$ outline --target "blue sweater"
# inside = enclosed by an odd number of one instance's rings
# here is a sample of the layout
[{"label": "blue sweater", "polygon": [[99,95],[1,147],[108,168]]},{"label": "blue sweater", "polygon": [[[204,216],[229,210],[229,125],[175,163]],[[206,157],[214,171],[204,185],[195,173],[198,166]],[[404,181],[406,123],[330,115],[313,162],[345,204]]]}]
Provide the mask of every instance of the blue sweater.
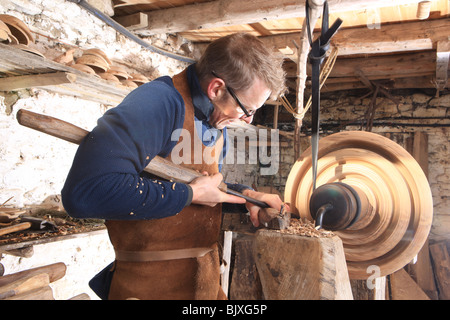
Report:
[{"label": "blue sweater", "polygon": [[[178,141],[178,136],[172,137],[172,132],[183,127],[185,107],[182,97],[174,87],[171,77],[161,77],[134,90],[116,107],[109,110],[99,119],[97,125],[84,139],[78,149],[61,194],[64,207],[71,216],[79,218],[98,218],[110,220],[152,219],[172,216],[181,211],[192,200],[192,190],[187,184],[177,183],[173,189],[173,183],[149,177],[143,170],[155,155],[167,157]],[[193,64],[188,69],[188,80],[195,108],[196,125],[201,125],[200,133],[208,130],[214,134],[203,135],[209,141],[202,141],[206,145],[213,145],[220,131],[209,126],[208,120],[213,108],[208,98],[201,90]],[[245,187],[239,185],[229,186],[241,190]],[[226,130],[224,130],[224,141],[226,143]]]}]

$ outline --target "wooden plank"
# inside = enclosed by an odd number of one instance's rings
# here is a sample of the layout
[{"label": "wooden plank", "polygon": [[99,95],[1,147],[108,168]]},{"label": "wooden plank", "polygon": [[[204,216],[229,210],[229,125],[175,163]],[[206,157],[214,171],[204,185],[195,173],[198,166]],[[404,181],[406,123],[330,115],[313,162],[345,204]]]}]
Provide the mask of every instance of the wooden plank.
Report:
[{"label": "wooden plank", "polygon": [[256,234],[254,248],[254,255],[265,299],[270,300],[340,300],[353,299],[342,242],[337,236],[332,237],[318,238],[287,234],[261,229]]},{"label": "wooden plank", "polygon": [[[379,81],[384,87],[392,89],[398,89],[421,88],[436,88],[435,79],[435,75],[425,75],[423,76],[417,76],[411,77],[397,78],[390,80],[384,80],[382,79]],[[337,78],[330,80],[329,78],[321,90],[323,92],[328,92],[346,90],[360,89],[367,87],[361,82],[348,82],[343,78]],[[450,85],[450,79],[447,83],[447,87]]]},{"label": "wooden plank", "polygon": [[74,83],[77,78],[75,74],[64,72],[56,72],[52,73],[48,73],[32,75],[14,76],[12,77],[0,78],[0,91],[9,91],[27,88],[36,87],[43,87],[47,86],[58,85],[66,83]]},{"label": "wooden plank", "polygon": [[418,285],[409,275],[404,269],[400,269],[400,270],[390,275],[390,282],[391,294],[392,300],[431,300],[422,290]]},{"label": "wooden plank", "polygon": [[353,77],[356,70],[361,70],[368,79],[381,78],[385,79],[406,77],[408,76],[433,74],[435,69],[435,53],[431,52],[410,53],[386,56],[380,56],[346,59],[338,58],[328,78],[338,77],[337,78]]},{"label": "wooden plank", "polygon": [[110,105],[118,105],[131,90],[130,88],[110,82],[72,68],[24,51],[0,43],[0,72],[9,75],[31,75],[61,72],[67,72],[76,75],[76,79],[72,83],[68,83],[56,85],[48,85],[43,89],[61,94],[75,96],[84,99]]},{"label": "wooden plank", "polygon": [[[437,291],[434,279],[434,275],[430,257],[429,241],[427,240],[417,256],[417,261],[406,266],[405,268],[411,277],[428,296],[431,299],[436,300],[438,297]],[[407,144],[406,148],[419,164],[428,179],[428,135],[421,131],[415,131],[412,139],[407,140]]]},{"label": "wooden plank", "polygon": [[[384,56],[374,56],[346,58],[338,58],[325,84],[326,85],[331,83],[345,81],[352,82],[360,80],[355,75],[355,71],[359,70],[370,80],[388,79],[397,78],[426,76],[427,75],[435,75],[435,66],[436,60],[435,53],[431,51],[423,51],[425,52],[399,54]],[[288,63],[286,67],[287,77],[296,77],[296,65],[293,63]],[[310,75],[311,73],[308,66],[307,74]]]},{"label": "wooden plank", "polygon": [[[139,31],[139,33],[150,35],[198,29],[206,29],[243,24],[249,24],[267,20],[272,20],[305,17],[305,1],[280,0],[276,1],[268,0],[240,1],[242,0],[217,0],[208,2],[193,4],[177,7],[146,12],[149,21],[148,28]],[[330,12],[341,12],[357,10],[357,11],[392,6],[392,1],[386,0],[328,0]],[[414,4],[420,2],[419,0],[397,0],[394,5],[399,5]]]},{"label": "wooden plank", "polygon": [[229,231],[225,231],[224,234],[224,238],[223,253],[222,257],[223,265],[223,270],[221,270],[221,286],[225,294],[228,296],[229,282],[229,275],[231,263],[232,244],[233,232]]},{"label": "wooden plank", "polygon": [[441,242],[430,245],[430,251],[434,267],[435,274],[437,285],[439,292],[439,300],[450,300],[450,259],[447,248],[445,242]]}]

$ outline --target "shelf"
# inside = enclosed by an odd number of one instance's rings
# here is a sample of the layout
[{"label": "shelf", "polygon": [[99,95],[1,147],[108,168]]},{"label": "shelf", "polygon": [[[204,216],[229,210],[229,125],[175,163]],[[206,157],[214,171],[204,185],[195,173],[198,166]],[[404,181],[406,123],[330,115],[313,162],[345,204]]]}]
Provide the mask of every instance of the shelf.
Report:
[{"label": "shelf", "polygon": [[36,88],[40,88],[63,95],[68,95],[91,101],[114,106],[120,103],[123,99],[132,89],[124,86],[115,84],[92,75],[84,73],[68,66],[63,65],[31,53],[0,43],[0,91],[9,91],[32,87]]}]

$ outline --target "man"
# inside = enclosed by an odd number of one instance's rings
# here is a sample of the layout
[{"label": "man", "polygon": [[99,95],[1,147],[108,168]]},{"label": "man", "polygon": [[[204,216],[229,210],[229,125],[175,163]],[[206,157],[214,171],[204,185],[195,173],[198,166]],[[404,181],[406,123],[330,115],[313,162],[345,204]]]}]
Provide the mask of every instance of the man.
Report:
[{"label": "man", "polygon": [[[116,107],[108,111],[98,120],[98,124],[80,145],[62,192],[63,204],[68,213],[77,218],[104,218],[116,255],[116,262],[99,274],[91,284],[102,298],[117,299],[208,299],[225,298],[219,283],[219,260],[217,246],[220,229],[222,203],[245,204],[254,225],[258,226],[258,213],[263,209],[240,198],[224,193],[217,188],[223,178],[220,172],[219,157],[222,150],[226,150],[226,126],[234,121],[251,122],[255,111],[271,96],[275,97],[285,90],[281,57],[267,49],[260,40],[248,34],[238,33],[217,40],[210,44],[199,61],[174,77],[161,77],[134,90]],[[170,158],[189,159],[181,164],[205,174],[189,184],[160,181],[142,171],[155,155]],[[279,211],[283,201],[276,195],[260,193],[241,185],[228,186],[267,203]],[[201,155],[211,155],[215,161],[196,161],[199,151],[193,147],[189,150],[175,148],[188,139],[188,146],[201,145]],[[181,129],[189,133],[189,137],[180,134]]]}]

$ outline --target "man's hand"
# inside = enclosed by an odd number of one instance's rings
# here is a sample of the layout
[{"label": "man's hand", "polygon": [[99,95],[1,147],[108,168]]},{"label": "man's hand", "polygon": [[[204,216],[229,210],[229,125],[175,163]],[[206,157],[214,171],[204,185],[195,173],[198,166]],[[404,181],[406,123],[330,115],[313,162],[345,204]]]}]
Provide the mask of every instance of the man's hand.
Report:
[{"label": "man's hand", "polygon": [[209,206],[213,207],[219,203],[225,202],[242,204],[247,203],[245,199],[222,192],[218,187],[222,181],[223,177],[221,173],[219,173],[209,176],[204,172],[204,176],[197,178],[190,183],[193,193],[192,203]]},{"label": "man's hand", "polygon": [[[281,207],[284,205],[287,212],[290,209],[283,202],[279,196],[275,194],[263,193],[248,189],[243,191],[243,194],[256,199],[267,203],[271,208],[281,211]],[[247,210],[249,210],[250,215],[250,219],[252,223],[256,228],[260,225],[259,218],[260,211],[267,210],[251,203],[247,202],[246,204]]]}]

